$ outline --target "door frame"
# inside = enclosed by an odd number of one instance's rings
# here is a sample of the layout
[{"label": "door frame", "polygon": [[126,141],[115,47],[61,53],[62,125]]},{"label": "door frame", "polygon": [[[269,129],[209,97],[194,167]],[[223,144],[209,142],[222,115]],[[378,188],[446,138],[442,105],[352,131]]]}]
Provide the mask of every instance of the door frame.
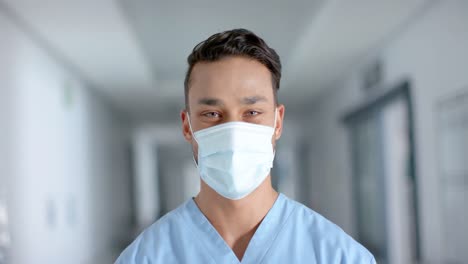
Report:
[{"label": "door frame", "polygon": [[[354,109],[346,113],[342,118],[342,121],[349,130],[356,123],[364,119],[373,113],[380,111],[388,104],[394,100],[402,97],[407,104],[408,114],[409,160],[409,174],[413,183],[413,201],[415,229],[415,255],[417,261],[421,260],[420,225],[419,207],[418,192],[419,194],[416,161],[416,150],[414,121],[413,102],[411,90],[411,82],[409,78],[405,78],[386,89],[381,89],[385,92],[376,95],[367,100]],[[353,196],[354,204],[357,204],[357,195],[356,176],[353,172],[352,179],[353,177]],[[353,155],[353,148],[351,148],[351,155]]]}]

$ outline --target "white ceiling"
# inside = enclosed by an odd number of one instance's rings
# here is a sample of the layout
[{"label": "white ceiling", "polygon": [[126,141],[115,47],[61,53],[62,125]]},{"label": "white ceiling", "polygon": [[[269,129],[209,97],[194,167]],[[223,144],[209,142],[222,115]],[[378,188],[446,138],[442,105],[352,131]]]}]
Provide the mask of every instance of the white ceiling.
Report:
[{"label": "white ceiling", "polygon": [[157,1],[139,0],[127,1],[121,0],[122,5],[128,16],[146,53],[152,62],[157,77],[165,79],[179,79],[185,74],[186,66],[186,58],[196,44],[217,32],[239,27],[248,28],[261,36],[285,58],[291,53],[290,42],[295,42],[309,20],[318,10],[323,0],[298,0],[292,5],[290,1],[278,0],[261,0],[253,1],[249,0],[229,1],[209,0],[187,1]]},{"label": "white ceiling", "polygon": [[135,118],[155,117],[176,111],[183,103],[183,80],[186,69],[186,58],[195,45],[212,34],[223,30],[241,27],[251,29],[265,39],[281,55],[283,70],[282,96],[290,99],[316,95],[345,73],[363,55],[405,25],[427,0],[398,0],[386,1],[364,0],[306,0],[286,1],[282,0],[232,1],[206,0],[193,1],[169,0],[42,0],[0,0],[5,2],[28,26],[44,39],[69,64],[116,106]]}]

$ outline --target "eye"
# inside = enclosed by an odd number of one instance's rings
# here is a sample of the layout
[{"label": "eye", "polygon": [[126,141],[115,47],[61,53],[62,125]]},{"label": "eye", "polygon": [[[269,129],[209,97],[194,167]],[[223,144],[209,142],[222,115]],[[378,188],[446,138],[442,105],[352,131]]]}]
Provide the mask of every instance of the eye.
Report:
[{"label": "eye", "polygon": [[220,113],[216,112],[208,112],[201,114],[205,117],[212,118],[218,118],[220,117]]},{"label": "eye", "polygon": [[246,112],[246,116],[256,116],[262,113],[258,112],[260,111],[250,110]]}]

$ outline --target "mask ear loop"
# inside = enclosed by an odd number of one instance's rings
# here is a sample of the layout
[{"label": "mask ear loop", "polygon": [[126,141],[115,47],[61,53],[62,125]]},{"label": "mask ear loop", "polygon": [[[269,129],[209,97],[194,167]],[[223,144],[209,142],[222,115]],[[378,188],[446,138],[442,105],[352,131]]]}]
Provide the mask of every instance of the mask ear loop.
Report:
[{"label": "mask ear loop", "polygon": [[275,111],[274,124],[274,130],[276,130],[277,115],[277,107],[275,107]]},{"label": "mask ear loop", "polygon": [[[189,127],[193,138],[197,143],[198,146],[198,142],[194,134],[191,124],[190,115],[188,111],[186,111],[188,123],[189,123]],[[194,155],[192,155],[192,158],[194,162],[197,169],[198,169],[198,164],[196,160],[195,159]]]},{"label": "mask ear loop", "polygon": [[190,115],[188,111],[186,111],[188,123],[189,123],[189,128],[192,135],[192,136],[195,140],[196,142],[196,138],[195,138],[191,124]]},{"label": "mask ear loop", "polygon": [[[274,124],[273,137],[275,134],[276,129],[277,115],[277,107],[275,107],[275,111]],[[276,153],[276,149],[273,149],[273,160],[274,158]]]}]

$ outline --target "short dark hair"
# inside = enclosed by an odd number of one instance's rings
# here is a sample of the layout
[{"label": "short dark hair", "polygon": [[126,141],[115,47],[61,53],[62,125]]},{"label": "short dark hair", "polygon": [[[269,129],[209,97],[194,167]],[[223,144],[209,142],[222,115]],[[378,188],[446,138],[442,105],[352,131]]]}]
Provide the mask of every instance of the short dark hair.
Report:
[{"label": "short dark hair", "polygon": [[229,56],[242,56],[256,60],[268,68],[271,74],[274,97],[276,105],[278,103],[277,92],[280,86],[281,72],[281,65],[280,58],[276,51],[268,46],[264,40],[249,30],[243,29],[234,29],[215,34],[196,45],[187,59],[188,65],[188,69],[185,78],[184,84],[185,104],[188,110],[188,96],[191,73],[195,65],[199,62],[213,62]]}]

